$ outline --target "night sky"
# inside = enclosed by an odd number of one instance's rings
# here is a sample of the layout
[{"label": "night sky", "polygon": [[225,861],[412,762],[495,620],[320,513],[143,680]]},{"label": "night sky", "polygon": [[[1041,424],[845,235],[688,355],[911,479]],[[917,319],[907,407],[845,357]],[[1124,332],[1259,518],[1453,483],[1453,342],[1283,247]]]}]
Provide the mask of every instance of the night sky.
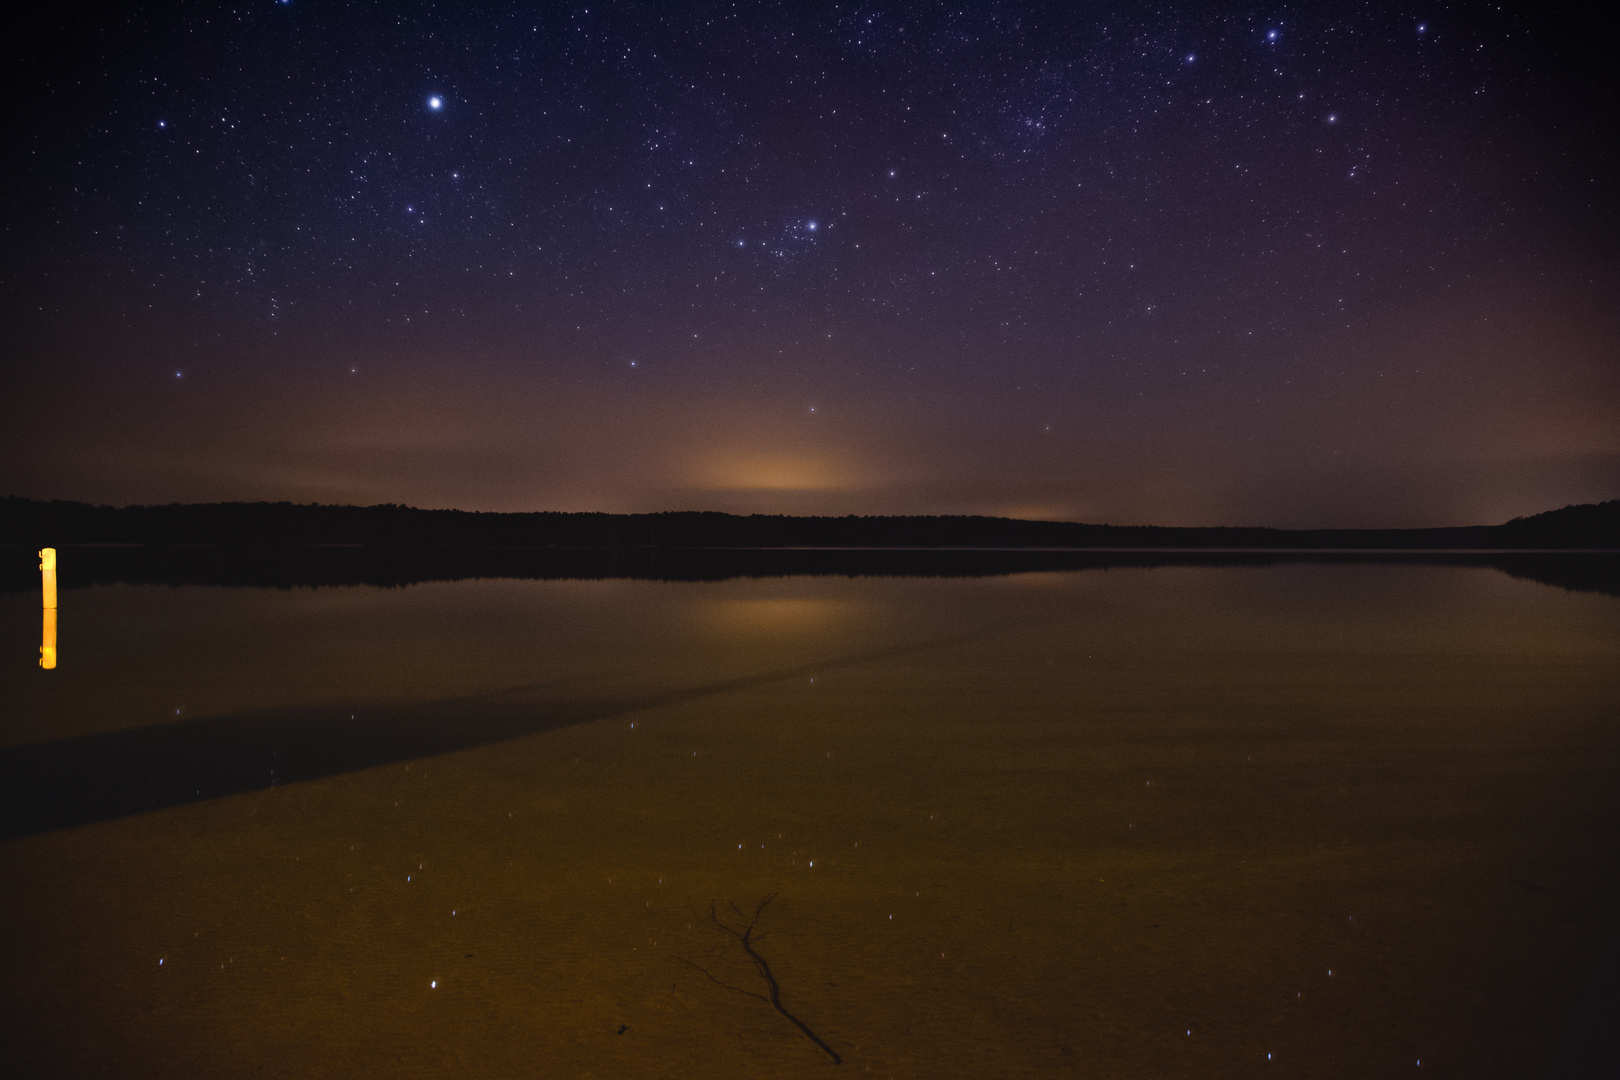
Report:
[{"label": "night sky", "polygon": [[5,34],[9,90],[0,263],[0,493],[120,503],[260,498],[512,510],[720,510],[781,513],[982,513],[1124,523],[1385,526],[1480,523],[1620,494],[1620,225],[1611,26],[1550,4],[426,4],[262,2],[36,6]]}]

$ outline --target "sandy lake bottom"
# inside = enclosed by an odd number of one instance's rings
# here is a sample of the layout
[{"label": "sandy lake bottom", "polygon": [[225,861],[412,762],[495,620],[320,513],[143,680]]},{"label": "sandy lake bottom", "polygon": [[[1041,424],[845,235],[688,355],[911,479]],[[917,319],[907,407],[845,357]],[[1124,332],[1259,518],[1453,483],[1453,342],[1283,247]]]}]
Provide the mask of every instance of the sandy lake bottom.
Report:
[{"label": "sandy lake bottom", "polygon": [[[1519,580],[1487,568],[1297,564],[1270,567],[1115,570],[954,579],[803,577],[702,582],[477,580],[397,588],[251,589],[106,585],[63,592],[58,669],[38,670],[38,597],[0,595],[0,753],[14,764],[44,746],[61,762],[119,747],[52,797],[99,807],[92,820],[33,823],[0,844],[0,1017],[13,1075],[51,1077],[1374,1077],[1413,1071],[1472,1078],[1580,1075],[1613,1058],[1620,781],[1620,599]],[[106,793],[106,769],[236,752],[272,755],[261,783],[151,809]],[[311,729],[347,749],[311,757]]]}]

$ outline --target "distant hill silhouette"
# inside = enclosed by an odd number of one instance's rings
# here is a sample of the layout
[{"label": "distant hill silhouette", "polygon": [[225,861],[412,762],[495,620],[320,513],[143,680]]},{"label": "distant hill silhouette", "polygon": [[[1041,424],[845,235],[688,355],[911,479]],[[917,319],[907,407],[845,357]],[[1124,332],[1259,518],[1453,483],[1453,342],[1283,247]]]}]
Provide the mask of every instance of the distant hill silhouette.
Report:
[{"label": "distant hill silhouette", "polygon": [[1569,589],[1620,594],[1620,502],[1570,507],[1494,526],[1414,530],[1313,530],[1129,527],[975,517],[816,518],[688,513],[633,515],[540,513],[496,514],[420,510],[398,506],[356,507],[255,503],[116,508],[0,497],[0,593],[37,590],[40,580],[34,550],[44,545],[68,549],[59,569],[64,589],[109,583],[274,587],[364,585],[395,586],[472,578],[709,580],[794,575],[981,577],[1044,570],[1102,570],[1171,565],[1248,566],[1321,559],[1487,566]]},{"label": "distant hill silhouette", "polygon": [[1272,528],[1123,526],[971,516],[813,517],[686,512],[639,514],[571,513],[494,513],[420,509],[398,505],[356,506],[279,503],[223,503],[117,507],[0,497],[0,544],[68,546],[94,544],[193,545],[261,548],[336,545],[377,547],[638,548],[677,549],[712,548],[1255,549],[1308,550],[1335,549],[1538,549],[1620,549],[1620,500],[1564,508],[1492,526],[1359,530],[1285,530]]}]

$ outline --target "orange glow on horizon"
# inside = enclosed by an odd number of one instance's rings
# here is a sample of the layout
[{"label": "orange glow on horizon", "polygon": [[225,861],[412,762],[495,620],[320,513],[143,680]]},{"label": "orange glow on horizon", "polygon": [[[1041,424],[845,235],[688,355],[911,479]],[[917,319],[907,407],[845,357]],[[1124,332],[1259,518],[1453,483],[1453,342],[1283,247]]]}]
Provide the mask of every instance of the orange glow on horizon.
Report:
[{"label": "orange glow on horizon", "polygon": [[848,482],[832,464],[824,459],[794,455],[728,455],[709,458],[697,470],[697,479],[704,486],[717,489],[730,490],[826,491],[849,487]]}]

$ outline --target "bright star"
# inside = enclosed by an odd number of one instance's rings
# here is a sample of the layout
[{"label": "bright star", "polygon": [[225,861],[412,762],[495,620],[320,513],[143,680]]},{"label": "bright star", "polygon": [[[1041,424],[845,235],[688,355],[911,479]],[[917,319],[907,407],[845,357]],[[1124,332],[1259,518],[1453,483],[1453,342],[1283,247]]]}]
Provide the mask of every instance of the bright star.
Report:
[{"label": "bright star", "polygon": [[443,102],[441,97],[436,95],[428,97],[427,104],[429,109],[433,111],[438,111],[442,108]]},{"label": "bright star", "polygon": [[1267,34],[1267,40],[1275,40],[1278,35],[1276,30],[1270,30]]},{"label": "bright star", "polygon": [[808,222],[807,227],[809,231],[815,231],[817,228],[817,222],[813,220]]}]

